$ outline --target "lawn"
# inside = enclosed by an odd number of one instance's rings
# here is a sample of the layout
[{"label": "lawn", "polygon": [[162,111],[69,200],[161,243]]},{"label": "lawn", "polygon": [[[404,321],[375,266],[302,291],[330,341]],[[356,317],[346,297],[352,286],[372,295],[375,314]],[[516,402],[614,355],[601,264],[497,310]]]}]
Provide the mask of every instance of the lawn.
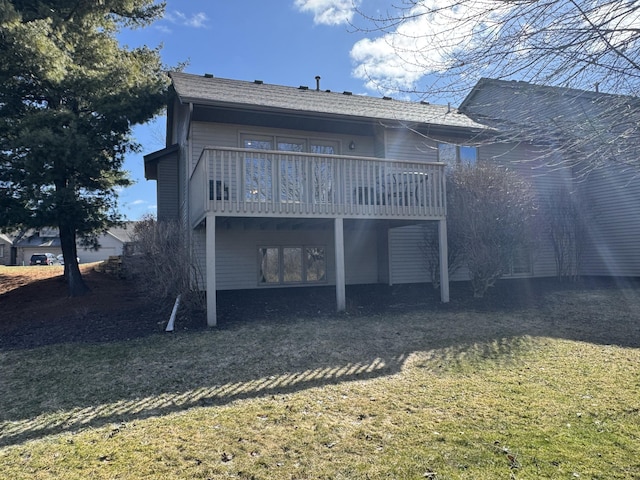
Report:
[{"label": "lawn", "polygon": [[251,479],[524,479],[529,478],[640,479],[640,290],[636,287],[588,287],[547,291],[533,304],[490,309],[487,303],[441,308],[420,307],[393,312],[260,319],[232,322],[217,329],[156,333],[135,339],[88,343],[76,341],[26,348],[3,348],[0,358],[0,479],[209,479],[228,478]]}]

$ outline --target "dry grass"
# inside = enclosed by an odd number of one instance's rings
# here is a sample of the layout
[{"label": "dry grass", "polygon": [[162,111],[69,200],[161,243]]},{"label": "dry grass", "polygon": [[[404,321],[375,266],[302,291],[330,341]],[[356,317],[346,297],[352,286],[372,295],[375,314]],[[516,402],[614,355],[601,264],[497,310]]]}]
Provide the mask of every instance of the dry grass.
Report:
[{"label": "dry grass", "polygon": [[225,329],[174,335],[158,335],[132,341],[94,345],[70,344],[0,352],[0,478],[76,479],[151,478],[331,479],[400,478],[470,479],[497,478],[640,478],[640,296],[637,289],[566,291],[548,295],[542,308],[505,311],[448,311],[311,319],[235,324]]}]

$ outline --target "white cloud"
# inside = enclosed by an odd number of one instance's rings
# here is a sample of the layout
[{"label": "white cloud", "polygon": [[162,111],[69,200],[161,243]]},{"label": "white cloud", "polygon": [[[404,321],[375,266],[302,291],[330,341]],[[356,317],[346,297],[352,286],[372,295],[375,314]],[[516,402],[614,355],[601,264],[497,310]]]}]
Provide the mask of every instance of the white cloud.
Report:
[{"label": "white cloud", "polygon": [[139,199],[137,200],[133,200],[135,201],[129,202],[130,207],[131,206],[142,205],[149,203],[143,200]]},{"label": "white cloud", "polygon": [[154,25],[154,28],[165,34],[169,34],[173,31],[169,28],[163,25]]},{"label": "white cloud", "polygon": [[440,73],[452,66],[455,53],[475,45],[480,40],[476,34],[480,25],[484,35],[490,35],[497,26],[496,20],[503,11],[496,10],[488,14],[474,2],[452,2],[448,0],[425,0],[413,6],[406,14],[406,19],[379,37],[372,39],[364,39],[355,43],[350,53],[355,65],[353,72],[354,77],[364,80],[367,88],[387,92],[413,89],[421,78],[431,73]]},{"label": "white cloud", "polygon": [[313,13],[314,17],[315,24],[336,25],[343,24],[351,22],[355,13],[355,9],[361,0],[295,0],[295,6],[302,12],[309,13]]},{"label": "white cloud", "polygon": [[208,19],[207,15],[203,12],[199,12],[194,14],[188,15],[180,11],[174,11],[172,12],[165,12],[164,19],[172,23],[180,25],[187,26],[195,28],[203,28],[207,26],[206,23]]}]

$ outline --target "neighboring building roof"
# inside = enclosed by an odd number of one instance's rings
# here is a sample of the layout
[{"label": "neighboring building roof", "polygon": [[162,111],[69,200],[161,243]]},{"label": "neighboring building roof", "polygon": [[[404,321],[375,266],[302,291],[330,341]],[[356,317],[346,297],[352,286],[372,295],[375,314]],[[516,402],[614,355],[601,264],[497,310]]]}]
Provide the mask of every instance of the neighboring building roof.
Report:
[{"label": "neighboring building roof", "polygon": [[640,134],[640,100],[636,97],[558,87],[537,85],[519,81],[508,81],[482,78],[458,108],[475,120],[490,125],[496,129],[506,141],[527,141],[543,148],[542,155],[552,155],[559,149],[573,157],[576,164],[588,159],[587,166],[606,165],[612,160],[621,165],[637,165],[637,159],[640,154],[637,139]]},{"label": "neighboring building roof", "polygon": [[0,233],[0,241],[1,241],[8,244],[13,244],[13,240],[9,237],[6,235],[2,233]]},{"label": "neighboring building roof", "polygon": [[43,237],[39,236],[37,232],[33,231],[26,235],[19,240],[15,242],[15,246],[20,247],[47,248],[55,247],[57,248],[61,246],[59,237]]},{"label": "neighboring building roof", "polygon": [[623,105],[640,108],[640,100],[634,97],[568,88],[533,84],[521,81],[510,81],[481,78],[460,105],[459,110],[476,118],[497,119],[509,120],[513,123],[526,123],[534,119],[552,120],[556,122],[578,122],[587,117],[591,120],[602,114],[611,112],[612,115],[621,115],[623,111],[617,109]]},{"label": "neighboring building roof", "polygon": [[[60,247],[60,240],[58,236],[40,236],[42,232],[39,232],[34,229],[30,229],[15,239],[13,243],[18,247],[40,247],[44,248],[49,247]],[[132,241],[133,230],[136,222],[130,221],[125,223],[122,227],[111,227],[106,233],[124,244]],[[4,237],[1,233],[0,237]]]},{"label": "neighboring building roof", "polygon": [[113,227],[108,230],[107,234],[112,236],[123,243],[127,243],[132,241],[132,237],[134,232],[134,227],[136,222],[130,221],[125,223],[122,227]]},{"label": "neighboring building roof", "polygon": [[472,120],[452,107],[397,100],[386,97],[382,98],[360,95],[353,95],[349,92],[338,93],[303,87],[299,88],[267,84],[259,81],[250,82],[175,72],[171,72],[170,76],[175,90],[181,102],[194,104],[243,108],[254,108],[259,106],[261,110],[284,111],[373,120],[416,123],[452,127],[485,130],[489,128]]}]

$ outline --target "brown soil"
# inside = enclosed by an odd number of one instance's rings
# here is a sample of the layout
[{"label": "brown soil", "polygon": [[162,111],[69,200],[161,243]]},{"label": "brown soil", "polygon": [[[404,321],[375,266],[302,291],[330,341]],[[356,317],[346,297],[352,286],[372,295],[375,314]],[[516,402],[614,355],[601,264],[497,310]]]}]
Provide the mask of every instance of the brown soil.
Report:
[{"label": "brown soil", "polygon": [[82,297],[68,298],[67,286],[62,275],[64,268],[59,266],[9,267],[0,268],[0,347],[19,348],[66,342],[101,342],[142,336],[159,330],[159,313],[143,296],[139,295],[133,285],[114,276],[95,271],[92,264],[81,267],[84,279],[91,291]]},{"label": "brown soil", "polygon": [[[143,337],[163,330],[169,318],[174,298],[160,303],[152,301],[131,281],[95,271],[92,265],[82,266],[83,276],[91,291],[85,296],[69,299],[61,267],[0,267],[0,348],[27,348],[67,342],[96,343]],[[355,316],[419,310],[468,310],[497,311],[540,306],[548,292],[576,288],[576,284],[560,284],[551,279],[538,280],[514,280],[501,282],[483,299],[473,299],[467,283],[452,283],[451,288],[451,303],[440,304],[439,293],[428,285],[402,285],[391,287],[380,285],[347,286],[347,311],[340,315]],[[335,287],[325,287],[232,291],[217,292],[219,328],[229,328],[238,322],[267,321],[284,321],[301,316],[312,317],[335,316]],[[182,309],[176,321],[176,331],[193,330],[207,328],[204,312],[187,312]],[[583,289],[620,287],[612,281],[605,279],[592,279],[579,285]]]}]

